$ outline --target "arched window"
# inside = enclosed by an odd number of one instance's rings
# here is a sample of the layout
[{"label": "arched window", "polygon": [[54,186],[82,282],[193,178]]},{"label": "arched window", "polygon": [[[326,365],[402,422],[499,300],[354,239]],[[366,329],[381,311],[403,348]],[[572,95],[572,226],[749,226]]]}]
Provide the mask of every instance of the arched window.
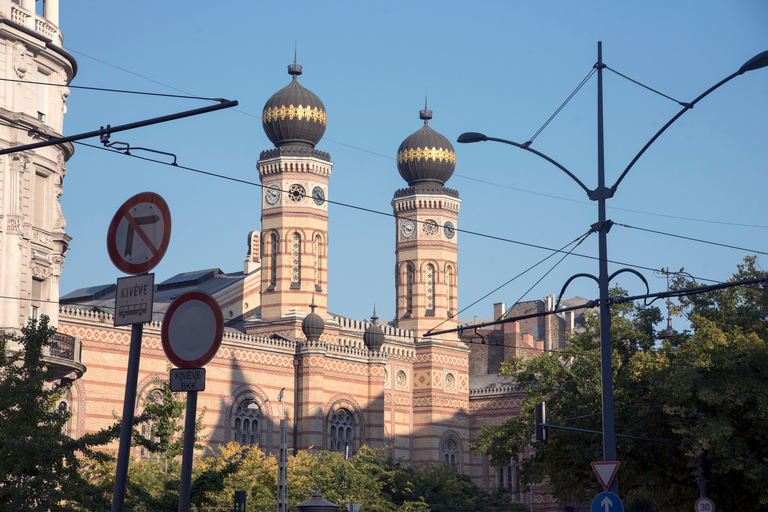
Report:
[{"label": "arched window", "polygon": [[329,450],[343,453],[346,459],[352,455],[353,442],[354,422],[352,414],[345,409],[337,409],[332,415],[329,427]]},{"label": "arched window", "polygon": [[[159,438],[155,434],[155,421],[151,420],[141,425],[141,434],[144,438],[154,442],[159,442]],[[145,408],[147,404],[162,404],[164,396],[163,391],[159,389],[155,389],[147,394],[144,400]],[[140,458],[146,458],[150,456],[150,452],[146,448],[142,447],[140,450]]]},{"label": "arched window", "polygon": [[321,239],[320,235],[315,235],[313,244],[314,264],[314,279],[315,291],[322,291],[321,284]]},{"label": "arched window", "polygon": [[426,277],[426,316],[434,316],[435,304],[435,268],[432,264],[428,264],[425,269]]},{"label": "arched window", "polygon": [[406,265],[406,315],[411,317],[413,305],[413,290],[415,269],[412,263],[408,262]]},{"label": "arched window", "polygon": [[446,277],[447,299],[447,316],[451,319],[454,315],[456,310],[455,307],[454,284],[454,273],[453,269],[450,265],[446,267]]},{"label": "arched window", "polygon": [[458,465],[459,456],[459,452],[458,443],[453,437],[448,437],[443,443],[441,451],[442,451],[442,458],[444,463],[454,467]]},{"label": "arched window", "polygon": [[273,290],[276,286],[277,272],[278,241],[277,234],[273,233],[270,236],[271,249],[270,262],[270,283],[269,288]]},{"label": "arched window", "polygon": [[71,403],[73,402],[71,389],[67,389],[66,393],[58,401],[55,408],[62,413],[69,415],[68,419],[66,421],[62,426],[62,434],[75,437],[70,431],[72,427],[73,419]]},{"label": "arched window", "polygon": [[517,473],[518,465],[517,457],[511,457],[509,465],[497,467],[495,472],[496,476],[496,487],[500,489],[505,489],[516,498],[519,494],[519,489]]},{"label": "arched window", "polygon": [[292,237],[291,256],[291,289],[300,289],[301,273],[301,237],[299,233],[294,233]]},{"label": "arched window", "polygon": [[247,446],[259,444],[260,428],[261,424],[260,419],[260,409],[256,403],[252,401],[244,401],[237,406],[235,417],[235,436],[234,440],[240,444]]}]

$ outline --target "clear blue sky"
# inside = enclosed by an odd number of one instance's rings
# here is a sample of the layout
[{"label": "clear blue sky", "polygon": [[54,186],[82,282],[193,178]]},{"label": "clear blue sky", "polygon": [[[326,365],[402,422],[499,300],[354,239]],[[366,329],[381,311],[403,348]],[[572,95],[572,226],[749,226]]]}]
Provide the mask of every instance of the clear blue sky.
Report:
[{"label": "clear blue sky", "polygon": [[[328,111],[328,129],[317,148],[329,152],[334,163],[328,199],[390,214],[394,191],[405,186],[394,161],[399,142],[422,126],[418,116],[427,89],[433,127],[452,141],[465,130],[523,142],[532,137],[589,72],[597,59],[597,41],[603,41],[603,61],[611,68],[680,101],[690,101],[768,47],[768,3],[762,0],[711,1],[385,2],[148,2],[62,2],[60,25],[67,49],[78,60],[79,70],[73,85],[233,99],[241,104],[233,109],[113,135],[112,140],[175,154],[181,165],[256,183],[259,152],[272,147],[261,127],[260,115],[267,99],[291,80],[286,71],[297,41],[302,84],[320,96]],[[682,268],[701,279],[726,280],[745,255],[768,250],[766,196],[768,166],[768,68],[742,75],[709,96],[672,126],[636,164],[609,203],[608,218],[620,224],[738,247],[733,249],[615,225],[607,238],[610,260],[648,269]],[[61,293],[123,277],[106,255],[106,232],[110,220],[122,202],[142,190],[160,193],[169,204],[174,221],[170,249],[155,270],[157,283],[180,272],[217,267],[228,273],[243,269],[247,232],[260,228],[260,188],[77,145],[64,184],[63,208],[72,240],[61,280]],[[569,177],[541,159],[509,146],[489,142],[455,146],[458,166],[447,186],[458,190],[462,201],[458,229],[499,237],[508,242],[459,231],[459,305],[462,309],[551,254],[543,248],[559,248],[588,231],[597,218],[597,207]],[[394,270],[395,220],[332,204],[329,225],[329,311],[357,319],[370,317],[374,304],[381,319],[392,319],[395,307]],[[681,107],[606,70],[605,75],[606,176],[611,185],[642,146]],[[591,79],[531,146],[560,162],[592,188],[596,185],[596,76]],[[207,102],[72,89],[64,131],[70,135],[204,106]],[[598,273],[596,260],[570,256],[536,284],[560,257],[555,256],[460,314],[461,318],[491,317],[493,303],[538,299],[557,292],[573,273]],[[599,292],[590,280],[574,283],[565,294],[596,298]],[[636,295],[646,291],[638,279],[622,276],[617,283]],[[592,235],[575,252],[596,256],[597,237]],[[656,292],[666,286],[651,270],[640,269]],[[768,257],[761,253],[757,263],[768,269]]]}]

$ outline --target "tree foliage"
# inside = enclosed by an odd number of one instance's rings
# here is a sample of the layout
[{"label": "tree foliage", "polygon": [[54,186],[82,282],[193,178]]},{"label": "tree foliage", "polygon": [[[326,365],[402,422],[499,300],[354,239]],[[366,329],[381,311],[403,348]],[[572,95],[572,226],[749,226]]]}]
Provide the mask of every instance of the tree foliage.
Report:
[{"label": "tree foliage", "polygon": [[[768,465],[768,289],[756,285],[726,289],[682,299],[676,311],[689,319],[693,330],[660,341],[654,327],[662,317],[656,308],[624,303],[611,305],[612,365],[617,434],[668,441],[674,444],[617,438],[620,496],[629,510],[690,510],[700,494],[696,480],[701,470],[699,463],[702,453],[711,486],[711,499],[730,510],[752,510],[768,506],[768,493],[764,493]],[[548,443],[531,442],[534,429],[534,407],[538,402],[547,401],[548,423],[589,430],[602,431],[598,316],[587,314],[586,332],[573,337],[565,349],[528,360],[513,359],[505,363],[502,372],[526,392],[521,416],[509,420],[501,426],[485,428],[471,449],[491,456],[493,462],[501,463],[532,443],[536,453],[523,464],[523,481],[548,482],[555,497],[562,502],[574,500],[586,505],[601,489],[589,463],[602,460],[602,436],[550,427]],[[747,258],[732,279],[741,280],[768,275],[756,268],[754,258]],[[691,287],[695,283],[678,280],[678,287]]]},{"label": "tree foliage", "polygon": [[[173,459],[183,454],[184,431],[184,417],[187,400],[187,393],[172,392],[169,379],[155,377],[151,382],[159,391],[159,395],[151,393],[143,397],[144,408],[143,415],[149,418],[147,425],[149,429],[144,436],[137,428],[133,429],[132,445],[141,447],[162,460],[165,467]],[[202,433],[206,409],[195,419],[195,448],[200,451],[205,447],[199,442],[206,437]],[[167,365],[167,371],[170,375],[171,366]]]},{"label": "tree foliage", "polygon": [[[489,493],[474,485],[466,475],[458,474],[455,469],[441,464],[412,465],[396,462],[385,450],[372,450],[364,446],[354,457],[345,460],[341,453],[324,451],[316,452],[301,451],[288,458],[288,508],[311,498],[314,491],[319,490],[324,499],[343,506],[350,503],[360,503],[366,512],[404,512],[415,509],[427,509],[446,512],[492,512],[517,510],[506,493]],[[273,509],[276,505],[277,461],[274,456],[264,454],[258,448],[229,443],[213,454],[195,459],[190,501],[194,507],[228,508],[232,506],[234,491],[246,491],[247,511],[254,512]],[[177,463],[170,466],[168,482],[164,484],[162,463],[133,459],[129,468],[129,482],[125,510],[136,512],[175,511],[177,507],[180,467]],[[112,478],[114,463],[93,465],[90,474],[95,480]],[[102,489],[111,493],[111,487],[106,483]]]},{"label": "tree foliage", "polygon": [[[110,457],[96,449],[119,436],[119,424],[95,434],[87,434],[76,440],[62,432],[70,416],[68,409],[55,405],[67,390],[58,388],[48,381],[49,374],[44,357],[46,348],[55,345],[53,337],[56,331],[48,326],[48,317],[43,316],[39,322],[32,320],[21,331],[21,335],[6,333],[0,334],[0,508],[5,510],[28,511],[48,510],[53,511],[78,510],[84,503],[85,509],[98,510],[104,505],[98,488],[83,476],[83,468],[91,461],[105,461]],[[18,343],[21,350],[10,352],[10,343]]]}]

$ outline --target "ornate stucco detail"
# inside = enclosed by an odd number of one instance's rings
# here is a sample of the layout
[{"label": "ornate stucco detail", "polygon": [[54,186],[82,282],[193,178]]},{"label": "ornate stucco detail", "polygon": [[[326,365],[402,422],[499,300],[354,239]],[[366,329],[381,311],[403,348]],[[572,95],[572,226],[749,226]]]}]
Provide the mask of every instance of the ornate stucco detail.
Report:
[{"label": "ornate stucco detail", "polygon": [[51,274],[51,270],[50,268],[37,265],[31,265],[31,269],[33,276],[40,279],[44,279],[48,278]]},{"label": "ornate stucco detail", "polygon": [[29,68],[29,64],[27,56],[27,50],[25,44],[18,42],[14,44],[12,63],[14,70],[19,78],[24,78]]},{"label": "ornate stucco detail", "polygon": [[22,215],[23,187],[23,174],[26,170],[26,166],[30,162],[30,158],[26,154],[18,153],[13,153],[10,158],[10,178],[9,182],[10,192],[9,196],[10,200],[10,204],[8,210],[8,215]]},{"label": "ornate stucco detail", "polygon": [[43,231],[36,229],[32,229],[32,240],[37,242],[43,245],[52,246],[53,242],[52,236]]},{"label": "ornate stucco detail", "polygon": [[21,247],[24,239],[30,239],[30,234],[31,228],[28,224],[24,223],[23,219],[19,217],[8,217],[8,229],[10,232],[14,232],[18,234],[22,238],[18,241]]},{"label": "ornate stucco detail", "polygon": [[54,225],[54,229],[58,229],[63,230],[66,226],[66,220],[61,207],[60,199],[63,194],[63,189],[58,183],[55,188],[56,202],[55,200],[56,209]]},{"label": "ornate stucco detail", "polygon": [[38,261],[46,263],[50,263],[50,253],[36,249],[32,248],[32,259]]},{"label": "ornate stucco detail", "polygon": [[54,83],[58,84],[61,87],[56,87],[61,97],[62,103],[62,114],[66,114],[67,110],[66,102],[70,94],[70,90],[67,86],[67,78],[65,74],[61,72],[57,72],[54,76]]}]

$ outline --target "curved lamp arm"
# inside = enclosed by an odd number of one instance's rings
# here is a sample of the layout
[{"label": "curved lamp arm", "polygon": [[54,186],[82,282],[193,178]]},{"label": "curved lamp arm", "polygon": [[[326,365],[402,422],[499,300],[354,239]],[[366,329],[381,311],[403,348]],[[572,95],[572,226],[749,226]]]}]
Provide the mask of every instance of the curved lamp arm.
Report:
[{"label": "curved lamp arm", "polygon": [[656,139],[673,123],[686,112],[694,107],[694,105],[712,92],[731,80],[736,77],[746,72],[768,66],[768,51],[764,51],[751,59],[741,66],[739,70],[719,82],[707,90],[690,103],[686,103],[681,111],[672,118],[652,137],[632,160],[620,176],[614,185],[609,189],[614,193],[623,179],[636,162]]},{"label": "curved lamp arm", "polygon": [[[629,164],[612,187],[605,197],[612,197],[623,179],[636,162],[659,136],[672,124],[687,111],[693,108],[695,104],[726,83],[743,73],[768,66],[768,51],[764,51],[749,60],[741,66],[739,70],[722,80],[707,90],[690,103],[686,103],[681,111],[671,119],[651,138]],[[507,144],[526,150],[548,161],[564,172],[582,188],[592,200],[598,199],[592,191],[588,188],[572,173],[562,165],[546,155],[530,148],[531,141],[522,144],[499,138],[489,137],[479,132],[465,132],[458,137],[457,142],[462,143],[471,143],[490,140]]]},{"label": "curved lamp arm", "polygon": [[531,141],[522,144],[504,139],[489,137],[483,134],[475,132],[467,132],[460,135],[457,139],[457,143],[470,143],[484,141],[495,141],[511,145],[528,151],[546,160],[554,165],[564,172],[580,186],[587,194],[591,198],[593,192],[580,181],[576,176],[563,166],[553,159],[538,151],[530,148]]}]

